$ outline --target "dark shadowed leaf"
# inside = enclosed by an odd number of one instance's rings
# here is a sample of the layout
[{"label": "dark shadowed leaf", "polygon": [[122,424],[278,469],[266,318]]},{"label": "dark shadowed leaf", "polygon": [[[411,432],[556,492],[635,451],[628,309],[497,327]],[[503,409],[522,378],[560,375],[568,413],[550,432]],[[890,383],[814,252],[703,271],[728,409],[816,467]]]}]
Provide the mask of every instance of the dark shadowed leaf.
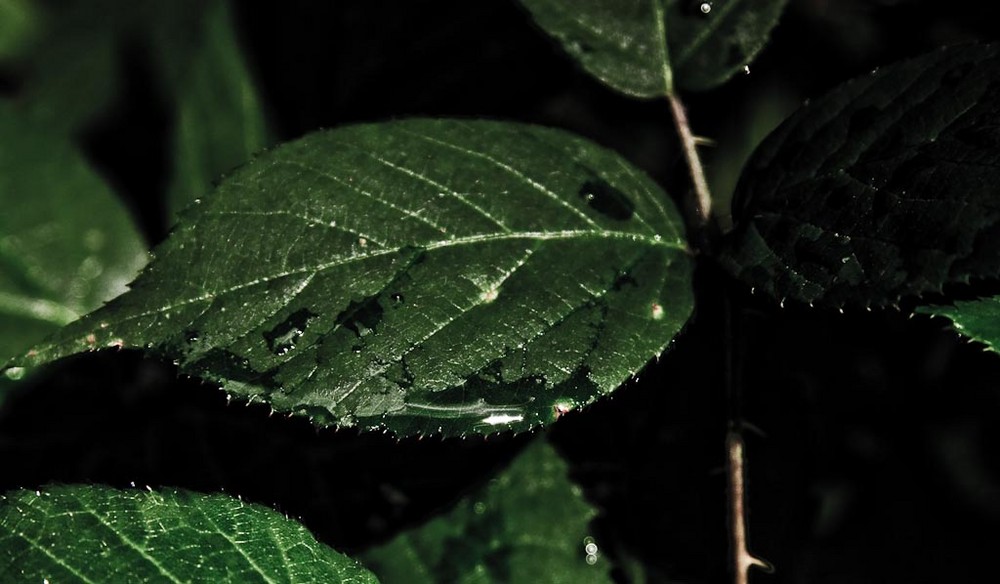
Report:
[{"label": "dark shadowed leaf", "polygon": [[105,301],[123,292],[147,259],[145,245],[127,213],[104,182],[92,171],[68,140],[41,125],[27,121],[0,103],[0,205],[4,210],[0,215],[0,358],[6,359],[27,349],[61,326],[98,307]]},{"label": "dark shadowed leaf", "polygon": [[176,94],[172,180],[168,193],[168,201],[173,216],[193,201],[211,191],[213,182],[271,143],[258,94],[241,53],[227,2],[215,1],[210,3],[188,27],[193,29],[192,38],[181,37],[188,45],[178,47],[177,27],[159,27],[156,36],[164,69]]},{"label": "dark shadowed leaf", "polygon": [[1000,352],[1000,297],[987,297],[968,301],[957,301],[950,305],[924,306],[918,308],[917,312],[945,317],[951,320],[955,330],[967,337],[985,345],[994,352]]},{"label": "dark shadowed leaf", "polygon": [[940,292],[944,284],[1000,277],[1000,109],[1000,59],[997,46],[974,45],[946,49],[884,68],[843,85],[801,109],[764,142],[745,169],[733,206],[735,227],[721,261],[748,284],[777,297],[830,306],[890,305],[903,297]]},{"label": "dark shadowed leaf", "polygon": [[606,84],[626,94],[638,97],[658,97],[672,93],[675,85],[685,89],[702,90],[717,86],[745,68],[764,45],[787,0],[722,0],[704,1],[672,0],[521,0],[541,27],[560,42],[563,46],[586,70]]},{"label": "dark shadowed leaf", "polygon": [[590,534],[589,522],[597,514],[584,500],[578,487],[568,480],[566,464],[545,440],[537,440],[489,484],[461,501],[449,512],[364,554],[361,559],[386,584],[417,584],[531,582],[541,584],[599,584],[612,582],[609,562],[602,554],[598,543]]},{"label": "dark shadowed leaf", "polygon": [[353,560],[316,541],[304,527],[270,509],[221,495],[204,495],[180,491],[151,492],[88,486],[58,486],[39,491],[13,491],[0,498],[0,582],[137,582],[304,583],[327,582],[349,584],[377,583],[376,578]]},{"label": "dark shadowed leaf", "polygon": [[452,434],[529,428],[614,389],[665,348],[692,312],[691,264],[681,232],[681,220],[664,192],[617,155],[564,132],[515,124],[437,120],[415,120],[353,127],[313,134],[260,156],[225,180],[216,192],[189,211],[130,292],[35,349],[17,364],[35,365],[77,352],[104,347],[147,347],[178,362],[183,372],[220,382],[230,393],[310,416],[317,423],[389,428],[400,433],[442,432]]}]

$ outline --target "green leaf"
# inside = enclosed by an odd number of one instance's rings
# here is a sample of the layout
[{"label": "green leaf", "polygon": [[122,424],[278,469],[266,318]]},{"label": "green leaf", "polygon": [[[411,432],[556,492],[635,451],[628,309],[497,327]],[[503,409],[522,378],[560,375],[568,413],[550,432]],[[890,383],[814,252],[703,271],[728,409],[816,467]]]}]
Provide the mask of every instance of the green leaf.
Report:
[{"label": "green leaf", "polygon": [[[251,155],[269,145],[271,141],[258,94],[240,51],[227,2],[213,2],[206,8],[202,20],[193,24],[201,29],[187,55],[178,47],[164,51],[164,58],[172,62],[164,65],[171,74],[171,84],[177,93],[173,153],[174,173],[168,192],[168,202],[174,216],[195,199],[211,192],[214,180],[249,159]],[[169,40],[174,40],[174,34],[166,34]],[[169,48],[169,42],[161,42]]]},{"label": "green leaf", "polygon": [[32,0],[0,0],[0,63],[20,56],[31,43],[37,32],[39,15],[36,7]]},{"label": "green leaf", "polygon": [[691,263],[681,232],[681,220],[664,192],[615,154],[561,131],[516,124],[443,120],[414,120],[352,127],[313,134],[260,156],[225,180],[213,195],[191,208],[129,293],[63,331],[17,364],[35,365],[95,347],[147,347],[178,362],[183,372],[219,382],[234,395],[268,401],[276,410],[303,413],[321,424],[386,427],[403,434],[434,432],[453,434],[530,428],[614,389],[666,347],[692,310]]},{"label": "green leaf", "polygon": [[996,245],[1000,219],[1000,61],[997,45],[969,45],[941,50],[890,66],[844,84],[802,108],[763,143],[744,171],[732,210],[736,226],[722,256],[722,264],[749,284],[778,298],[828,306],[892,305],[902,298],[940,292],[945,284],[964,284],[971,280],[1000,277],[1000,250]]},{"label": "green leaf", "polygon": [[675,84],[685,89],[703,90],[718,86],[746,67],[763,47],[772,29],[777,23],[787,0],[716,0],[701,2],[682,0],[521,0],[539,25],[562,44],[566,51],[590,73],[612,88],[628,95],[644,98],[660,97],[673,93]]},{"label": "green leaf", "polygon": [[41,491],[13,491],[0,498],[0,580],[7,582],[160,582],[307,583],[322,582],[360,584],[378,582],[374,576],[353,560],[316,541],[304,527],[270,509],[220,495],[205,495],[182,491],[149,492],[89,486],[53,486]]},{"label": "green leaf", "polygon": [[988,297],[967,301],[956,301],[951,305],[922,306],[917,308],[916,312],[945,317],[951,320],[956,331],[969,338],[984,344],[989,349],[995,352],[1000,352],[1000,297]]},{"label": "green leaf", "polygon": [[386,584],[419,584],[517,582],[583,584],[612,583],[609,563],[601,554],[598,544],[590,535],[589,522],[597,514],[584,500],[578,487],[568,480],[566,464],[545,440],[537,440],[514,461],[512,465],[483,488],[462,500],[450,511],[364,554],[361,559]]},{"label": "green leaf", "polygon": [[0,357],[5,359],[28,348],[62,326],[124,291],[146,261],[145,245],[127,213],[104,182],[93,172],[67,139],[38,124],[27,121],[0,103],[0,206],[7,211],[0,213]]}]

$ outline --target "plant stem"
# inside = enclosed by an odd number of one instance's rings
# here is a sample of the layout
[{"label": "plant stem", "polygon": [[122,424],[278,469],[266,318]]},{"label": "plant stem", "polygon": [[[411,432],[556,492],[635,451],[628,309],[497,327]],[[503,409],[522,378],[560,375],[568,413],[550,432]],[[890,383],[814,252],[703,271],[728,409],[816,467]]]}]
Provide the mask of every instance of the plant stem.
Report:
[{"label": "plant stem", "polygon": [[734,428],[728,432],[726,441],[729,495],[729,506],[731,527],[730,534],[731,555],[735,584],[748,584],[749,578],[749,569],[753,566],[757,566],[771,572],[771,566],[766,562],[752,555],[749,551],[747,545],[746,507],[745,500],[745,471],[744,466],[745,456],[743,440],[738,430]]},{"label": "plant stem", "polygon": [[701,161],[697,151],[697,141],[691,130],[683,103],[676,93],[668,93],[668,98],[676,127],[691,176],[695,194],[695,204],[699,226],[704,227],[708,222],[711,215],[711,196]]}]

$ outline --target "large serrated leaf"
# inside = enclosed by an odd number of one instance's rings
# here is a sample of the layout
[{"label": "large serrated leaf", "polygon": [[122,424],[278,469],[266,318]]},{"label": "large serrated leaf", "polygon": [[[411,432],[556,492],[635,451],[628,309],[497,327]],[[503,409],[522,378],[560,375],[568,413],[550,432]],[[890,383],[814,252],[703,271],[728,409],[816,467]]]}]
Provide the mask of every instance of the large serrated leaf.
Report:
[{"label": "large serrated leaf", "polygon": [[567,479],[567,467],[554,449],[543,440],[537,440],[489,484],[461,501],[447,513],[364,554],[361,559],[386,584],[438,584],[524,582],[543,584],[599,584],[612,582],[610,566],[590,532],[589,524],[596,512],[584,500],[578,487]]},{"label": "large serrated leaf", "polygon": [[720,85],[745,67],[763,47],[787,0],[718,0],[708,1],[670,0],[521,0],[539,25],[548,33],[560,41],[563,46],[586,70],[609,86],[628,95],[645,98],[660,97],[673,93],[674,85],[687,89],[704,90]]},{"label": "large serrated leaf", "polygon": [[945,284],[1000,277],[1000,249],[997,245],[1000,222],[1000,58],[997,45],[971,45],[946,49],[886,67],[847,83],[802,108],[765,141],[744,171],[734,202],[733,214],[736,226],[721,260],[730,270],[751,285],[777,297],[830,306],[892,304],[904,297],[940,292]]},{"label": "large serrated leaf", "polygon": [[91,169],[67,139],[43,125],[27,121],[0,102],[0,205],[4,210],[0,215],[0,359],[4,360],[25,350],[62,326],[123,292],[147,259],[145,245],[127,213],[104,182]]},{"label": "large serrated leaf", "polygon": [[134,582],[307,583],[324,582],[348,584],[377,583],[376,578],[356,562],[318,542],[304,527],[272,510],[221,495],[204,495],[181,491],[150,492],[89,486],[54,486],[41,491],[13,491],[0,498],[0,582]]},{"label": "large serrated leaf", "polygon": [[686,321],[692,309],[691,266],[676,210],[661,189],[615,154],[561,131],[508,123],[414,120],[352,127],[314,134],[262,155],[224,181],[215,194],[190,210],[129,293],[67,328],[17,362],[21,365],[38,365],[69,354],[104,347],[146,347],[177,361],[183,372],[219,382],[234,395],[266,401],[278,410],[305,413],[318,423],[389,428],[400,433],[441,432],[452,434],[530,428],[614,389],[665,348]]}]

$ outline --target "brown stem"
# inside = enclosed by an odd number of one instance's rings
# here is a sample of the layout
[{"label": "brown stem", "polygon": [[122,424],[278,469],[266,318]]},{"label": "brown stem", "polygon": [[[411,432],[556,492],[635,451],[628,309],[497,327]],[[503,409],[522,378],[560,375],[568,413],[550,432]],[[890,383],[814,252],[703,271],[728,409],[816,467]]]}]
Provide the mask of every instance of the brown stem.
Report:
[{"label": "brown stem", "polygon": [[701,161],[697,151],[697,140],[691,130],[683,103],[675,93],[669,93],[668,98],[684,154],[689,168],[696,197],[695,198],[696,208],[699,222],[703,226],[708,223],[711,213],[711,196]]},{"label": "brown stem", "polygon": [[772,571],[772,567],[767,562],[755,557],[749,552],[747,541],[745,475],[744,463],[745,457],[743,440],[738,430],[732,429],[728,432],[726,443],[728,457],[727,464],[728,470],[729,504],[731,528],[730,537],[731,557],[735,584],[748,584],[749,578],[749,569],[753,566],[757,566],[767,571]]}]

